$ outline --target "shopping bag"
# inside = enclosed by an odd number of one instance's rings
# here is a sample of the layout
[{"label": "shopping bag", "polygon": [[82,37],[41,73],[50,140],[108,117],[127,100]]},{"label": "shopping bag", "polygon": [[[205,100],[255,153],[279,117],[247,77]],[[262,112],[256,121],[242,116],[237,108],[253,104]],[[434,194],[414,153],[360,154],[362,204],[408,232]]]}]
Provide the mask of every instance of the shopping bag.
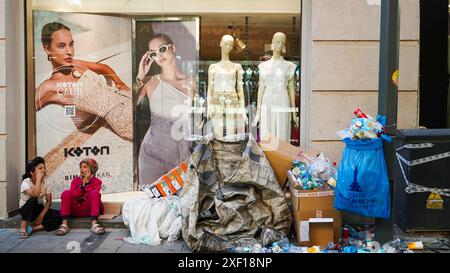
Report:
[{"label": "shopping bag", "polygon": [[368,217],[381,218],[389,219],[390,215],[390,202],[389,183],[383,149],[383,138],[367,140],[353,140],[345,137],[344,142],[346,146],[343,152],[343,157],[340,164],[338,172],[338,179],[335,191],[335,198],[334,207],[339,210],[348,211]]}]

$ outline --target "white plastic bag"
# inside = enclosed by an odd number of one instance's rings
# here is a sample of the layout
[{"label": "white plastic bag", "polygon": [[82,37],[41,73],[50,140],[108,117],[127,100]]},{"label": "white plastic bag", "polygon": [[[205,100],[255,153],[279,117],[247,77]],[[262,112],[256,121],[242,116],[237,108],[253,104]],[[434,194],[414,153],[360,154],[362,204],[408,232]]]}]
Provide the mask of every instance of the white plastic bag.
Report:
[{"label": "white plastic bag", "polygon": [[172,224],[168,231],[169,236],[168,237],[168,241],[171,242],[177,241],[180,235],[181,235],[182,221],[181,216],[179,216]]},{"label": "white plastic bag", "polygon": [[179,217],[180,213],[179,198],[176,196],[170,196],[165,198],[154,199],[146,198],[134,199],[126,201],[122,210],[124,224],[130,228],[131,237],[124,238],[124,241],[133,244],[160,245],[163,238],[167,238],[171,235],[176,232],[175,225],[172,229],[173,224]]},{"label": "white plastic bag", "polygon": [[308,170],[312,177],[324,181],[328,181],[336,172],[336,170],[329,159],[325,157],[323,153],[319,153],[321,154],[316,158],[316,160],[309,165]]}]

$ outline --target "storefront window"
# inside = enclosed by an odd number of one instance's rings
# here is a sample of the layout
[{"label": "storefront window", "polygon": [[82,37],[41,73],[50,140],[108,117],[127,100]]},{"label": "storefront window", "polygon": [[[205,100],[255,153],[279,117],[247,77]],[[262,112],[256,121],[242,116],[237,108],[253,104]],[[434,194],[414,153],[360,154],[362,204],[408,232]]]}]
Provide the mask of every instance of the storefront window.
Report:
[{"label": "storefront window", "polygon": [[95,1],[71,0],[27,0],[28,51],[28,96],[29,158],[37,155],[44,156],[47,163],[47,173],[57,195],[64,191],[77,174],[78,162],[85,157],[95,158],[101,167],[98,176],[104,180],[104,193],[131,191],[152,183],[187,159],[195,143],[210,136],[225,141],[241,141],[250,134],[258,140],[270,135],[299,146],[300,42],[301,3],[297,0],[283,1],[283,5],[274,1],[232,1],[225,4],[218,1],[189,1],[167,0],[160,1],[128,0]]}]

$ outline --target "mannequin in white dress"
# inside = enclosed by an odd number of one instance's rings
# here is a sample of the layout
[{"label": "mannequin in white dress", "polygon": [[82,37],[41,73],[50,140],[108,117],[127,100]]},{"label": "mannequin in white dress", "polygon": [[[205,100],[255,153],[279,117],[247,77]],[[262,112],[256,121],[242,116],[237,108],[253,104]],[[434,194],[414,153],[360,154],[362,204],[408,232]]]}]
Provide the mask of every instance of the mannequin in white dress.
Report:
[{"label": "mannequin in white dress", "polygon": [[247,117],[245,111],[245,105],[243,85],[243,70],[241,65],[230,61],[229,55],[234,46],[234,38],[229,35],[223,36],[220,44],[222,56],[220,63],[213,64],[209,67],[208,78],[208,96],[207,100],[208,112],[208,117],[212,122],[214,137],[219,140],[226,141],[237,141],[245,137],[245,125],[247,121]]},{"label": "mannequin in white dress", "polygon": [[286,34],[279,32],[273,36],[272,44],[273,56],[269,61],[264,62],[259,65],[260,77],[258,95],[258,99],[257,112],[254,120],[251,126],[256,127],[260,122],[260,130],[261,138],[266,139],[271,135],[290,143],[291,129],[291,118],[298,126],[299,122],[295,108],[295,75],[296,65],[283,59],[282,54],[285,50]]}]

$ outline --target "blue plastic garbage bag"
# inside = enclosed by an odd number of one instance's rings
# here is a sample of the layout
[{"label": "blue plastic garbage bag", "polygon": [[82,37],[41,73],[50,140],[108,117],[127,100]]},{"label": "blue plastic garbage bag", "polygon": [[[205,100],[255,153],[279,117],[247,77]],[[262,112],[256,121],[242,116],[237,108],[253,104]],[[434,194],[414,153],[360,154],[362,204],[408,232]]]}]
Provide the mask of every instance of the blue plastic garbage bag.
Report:
[{"label": "blue plastic garbage bag", "polygon": [[357,140],[353,141],[349,138],[345,138],[344,141],[346,145],[338,172],[338,179],[335,191],[335,198],[334,207],[339,210],[347,211],[368,217],[381,218],[389,219],[390,215],[390,202],[389,183],[383,149],[383,138],[367,140]]}]

